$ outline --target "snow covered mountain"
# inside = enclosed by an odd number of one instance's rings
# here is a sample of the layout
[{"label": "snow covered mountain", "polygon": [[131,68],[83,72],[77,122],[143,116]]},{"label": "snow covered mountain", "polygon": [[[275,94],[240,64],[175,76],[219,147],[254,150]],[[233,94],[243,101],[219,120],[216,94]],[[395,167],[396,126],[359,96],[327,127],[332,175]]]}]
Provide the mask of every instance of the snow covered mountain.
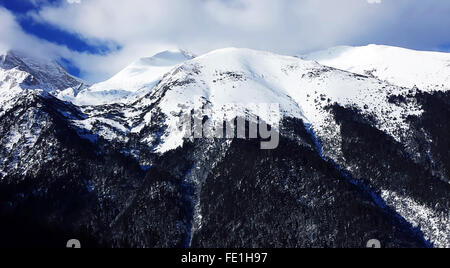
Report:
[{"label": "snow covered mountain", "polygon": [[[279,103],[282,116],[301,119],[313,126],[319,136],[330,135],[323,130],[330,124],[326,121],[329,113],[324,110],[326,106],[336,102],[342,105],[353,105],[361,110],[364,114],[374,116],[380,129],[400,140],[409,128],[405,120],[408,116],[422,113],[420,107],[413,104],[406,104],[401,106],[393,105],[389,102],[388,95],[407,94],[409,90],[393,86],[375,79],[325,67],[313,62],[300,60],[293,57],[285,57],[265,52],[230,48],[212,52],[187,62],[167,75],[148,97],[138,101],[133,107],[148,107],[157,102],[160,110],[165,114],[168,131],[161,136],[160,153],[183,145],[182,134],[176,131],[180,115],[184,112],[199,109],[208,102],[213,108],[210,118],[223,118],[225,112],[228,120],[237,116],[246,116],[246,111],[272,124],[279,119],[266,116],[253,111],[251,104],[266,103]],[[231,111],[223,111],[227,104],[236,104]],[[390,119],[397,116],[397,120]],[[153,98],[155,102],[148,100]]]},{"label": "snow covered mountain", "polygon": [[450,53],[422,51],[418,51],[396,47],[379,45],[369,45],[361,47],[335,47],[327,50],[316,52],[303,56],[303,58],[316,61],[324,65],[363,75],[367,75],[373,77],[383,80],[395,85],[410,88],[416,86],[423,90],[448,90],[450,83]]},{"label": "snow covered mountain", "polygon": [[[0,69],[2,105],[0,109],[0,214],[5,219],[0,230],[17,230],[0,234],[13,239],[22,226],[38,234],[51,232],[48,228],[56,228],[64,237],[77,235],[96,246],[168,247],[363,247],[369,239],[378,239],[387,247],[450,247],[450,171],[448,154],[450,103],[447,80],[439,80],[444,86],[434,87],[435,82],[428,75],[408,77],[416,68],[391,67],[393,80],[383,79],[379,73],[353,72],[302,59],[246,49],[226,48],[195,57],[181,51],[161,53],[134,63],[106,82],[86,87],[61,71],[59,79],[50,74],[30,75],[46,68],[21,60]],[[187,138],[180,122],[186,117],[190,118],[200,110],[200,121],[231,122],[243,117],[249,129],[251,123],[268,122],[280,135],[279,146],[272,150],[260,150],[261,138]],[[420,56],[426,62],[443,62],[447,56],[408,51],[402,58],[414,61]],[[29,75],[40,78],[35,88],[24,82]],[[424,87],[400,86],[392,81],[402,81]],[[280,111],[260,108],[268,104],[276,104]],[[24,70],[29,65],[29,71],[17,71],[11,80],[10,70]],[[30,217],[37,208],[43,213]],[[57,238],[50,243],[65,243]],[[382,64],[374,60],[370,66]],[[358,57],[353,66],[359,66]],[[23,222],[34,224],[32,228]]]},{"label": "snow covered mountain", "polygon": [[132,97],[138,97],[146,93],[150,90],[161,80],[164,75],[177,65],[195,57],[187,51],[177,50],[175,51],[165,51],[157,54],[152,57],[142,58],[127,67],[108,80],[94,85],[82,91],[73,98],[68,100],[80,105],[94,105],[105,104],[124,101],[126,99]]},{"label": "snow covered mountain", "polygon": [[0,55],[0,101],[10,98],[19,92],[26,90],[31,90],[44,91],[56,95],[62,92],[77,92],[85,86],[83,81],[70,75],[58,64],[52,61],[35,57],[16,51],[10,51]]}]

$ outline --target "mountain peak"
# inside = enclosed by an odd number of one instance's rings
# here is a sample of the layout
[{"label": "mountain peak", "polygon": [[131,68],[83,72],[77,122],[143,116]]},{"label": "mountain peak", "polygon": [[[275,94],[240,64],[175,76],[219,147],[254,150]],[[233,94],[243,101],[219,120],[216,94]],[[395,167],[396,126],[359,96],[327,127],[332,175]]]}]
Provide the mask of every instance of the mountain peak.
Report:
[{"label": "mountain peak", "polygon": [[190,59],[195,58],[195,55],[192,53],[182,49],[175,49],[171,50],[166,50],[158,53],[152,56],[152,58],[170,59],[182,57]]},{"label": "mountain peak", "polygon": [[372,45],[357,47],[344,46],[336,47],[321,51],[312,53],[304,56],[305,59],[314,60],[321,64],[359,74],[364,75],[372,76],[398,86],[411,88],[417,86],[421,89],[426,90],[445,89],[450,83],[450,53],[425,51],[421,51],[391,46],[370,44]]},{"label": "mountain peak", "polygon": [[161,66],[161,67],[166,66],[173,66],[182,62],[195,58],[193,54],[183,50],[178,49],[174,50],[168,50],[160,52],[150,57],[145,57],[141,58],[127,67],[128,68],[133,68],[139,66],[152,66],[156,67]]},{"label": "mountain peak", "polygon": [[62,91],[68,88],[79,87],[83,82],[83,81],[71,75],[59,64],[57,62],[50,59],[27,54],[23,52],[14,50],[9,50],[1,56],[0,72],[2,72],[4,76],[8,76],[14,84],[19,85],[24,89],[41,89],[48,92]]},{"label": "mountain peak", "polygon": [[149,92],[162,78],[168,72],[177,65],[196,57],[192,54],[184,50],[176,49],[178,50],[168,50],[160,52],[151,57],[147,57],[141,58],[128,66],[106,81],[95,84],[90,88],[79,93],[73,101],[78,104],[87,105],[93,104],[94,105],[111,103],[126,100],[130,97],[137,97]]}]

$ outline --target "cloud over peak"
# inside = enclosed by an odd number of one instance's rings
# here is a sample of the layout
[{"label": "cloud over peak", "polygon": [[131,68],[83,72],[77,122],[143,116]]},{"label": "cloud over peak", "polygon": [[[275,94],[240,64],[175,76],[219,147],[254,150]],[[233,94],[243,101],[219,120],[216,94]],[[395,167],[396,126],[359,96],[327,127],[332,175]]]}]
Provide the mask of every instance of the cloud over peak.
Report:
[{"label": "cloud over peak", "polygon": [[[38,22],[52,25],[57,28],[74,34],[90,42],[117,43],[122,49],[107,55],[90,55],[86,53],[73,53],[71,60],[82,69],[83,78],[94,81],[102,79],[116,72],[138,58],[155,54],[161,50],[177,48],[184,48],[198,54],[204,53],[214,49],[231,46],[267,50],[284,54],[294,54],[339,45],[361,45],[371,43],[387,44],[420,49],[433,49],[442,44],[450,43],[450,38],[447,33],[450,26],[450,2],[446,0],[425,1],[415,0],[384,1],[378,0],[304,0],[300,1],[284,0],[148,0],[64,0],[57,5],[44,5],[39,9],[28,13],[27,16]],[[6,35],[1,35],[0,44],[4,41]]]}]

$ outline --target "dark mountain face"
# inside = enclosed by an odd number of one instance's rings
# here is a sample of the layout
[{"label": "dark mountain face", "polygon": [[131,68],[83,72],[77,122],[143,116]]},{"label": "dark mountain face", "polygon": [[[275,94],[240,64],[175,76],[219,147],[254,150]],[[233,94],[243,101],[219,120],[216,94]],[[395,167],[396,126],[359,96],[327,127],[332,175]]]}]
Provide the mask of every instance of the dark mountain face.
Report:
[{"label": "dark mountain face", "polygon": [[[376,189],[384,189],[396,192],[402,192],[409,196],[438,210],[447,211],[450,206],[448,195],[450,185],[445,181],[434,171],[435,163],[444,163],[446,156],[438,154],[438,151],[430,150],[429,157],[423,162],[414,161],[403,146],[384,133],[374,128],[359,115],[356,110],[333,106],[333,112],[342,129],[343,137],[342,149],[345,160],[340,164],[346,167],[354,167],[356,171],[352,173],[354,177],[364,180]],[[432,138],[439,141],[447,139],[444,128],[450,129],[444,124],[438,123],[441,118],[437,117],[432,118],[415,118],[419,121],[433,120],[432,130],[437,134]],[[418,144],[425,144],[425,140],[421,140]],[[416,137],[420,137],[423,133],[418,132]],[[445,168],[442,166],[441,172],[445,172]],[[432,98],[438,96],[427,95]],[[428,110],[423,117],[427,117]],[[419,126],[421,130],[424,130],[423,126]]]},{"label": "dark mountain face", "polygon": [[[344,132],[343,150],[346,161],[343,165],[353,167],[358,172],[348,173],[336,163],[321,156],[320,148],[301,120],[289,119],[284,120],[279,148],[268,151],[260,150],[259,140],[197,140],[162,156],[147,155],[152,164],[146,171],[132,158],[121,153],[117,145],[100,142],[93,144],[81,138],[62,114],[83,117],[77,107],[60,101],[50,96],[24,95],[13,109],[0,118],[2,135],[14,127],[29,124],[39,132],[36,144],[15,161],[14,156],[27,146],[25,141],[8,150],[2,146],[3,163],[18,161],[17,173],[10,173],[2,179],[0,186],[2,246],[64,246],[65,239],[74,236],[84,240],[86,246],[131,247],[363,247],[368,240],[375,238],[383,242],[385,247],[426,247],[431,245],[420,231],[381,201],[380,189],[405,192],[426,204],[433,205],[437,211],[449,211],[449,184],[432,175],[431,163],[416,163],[410,159],[401,146],[375,128],[353,109],[336,106],[330,107]],[[426,119],[436,139],[446,139],[444,131],[428,120],[440,120],[439,116]],[[423,100],[436,98],[442,102],[448,101],[448,95],[419,95]],[[437,150],[433,155],[434,162],[446,163]],[[426,118],[417,118],[418,124]]]},{"label": "dark mountain face", "polygon": [[[279,146],[273,150],[260,150],[261,139],[185,139],[182,147],[163,153],[155,152],[163,133],[168,131],[165,114],[161,112],[160,104],[167,93],[182,82],[176,81],[161,86],[155,94],[149,94],[135,103],[79,107],[39,91],[22,91],[0,108],[0,247],[64,247],[69,239],[78,238],[84,247],[228,248],[305,247],[364,247],[370,239],[379,239],[384,247],[445,247],[449,245],[449,227],[447,219],[450,211],[449,158],[449,94],[444,92],[426,93],[418,91],[391,97],[392,106],[415,102],[421,105],[424,113],[408,117],[411,127],[407,140],[399,141],[377,128],[376,120],[354,106],[335,103],[329,100],[324,110],[329,114],[329,133],[340,132],[339,136],[318,137],[311,125],[298,118],[284,117],[281,121]],[[108,121],[119,122],[133,129],[139,126],[150,112],[152,121],[137,132],[120,130]],[[89,130],[76,122],[97,118]],[[127,121],[126,113],[137,114],[132,122]],[[114,139],[106,139],[101,133],[118,136]],[[150,105],[137,105],[151,99]],[[250,123],[246,121],[247,133]]]},{"label": "dark mountain face", "polygon": [[448,119],[450,118],[450,92],[436,92],[435,94],[423,93],[417,96],[417,98],[424,108],[425,112],[423,116],[418,118],[410,118],[416,124],[415,129],[423,129],[430,137],[432,142],[427,145],[430,147],[429,161],[431,165],[441,171],[439,175],[444,181],[449,182],[450,174],[450,156],[449,152],[450,144],[450,136],[447,134],[450,133],[450,123]]},{"label": "dark mountain face", "polygon": [[426,247],[419,233],[414,232],[391,212],[381,207],[368,191],[350,182],[348,178],[331,164],[320,157],[312,139],[308,138],[305,130],[299,128],[299,136],[306,137],[303,146],[283,137],[279,146],[275,151],[263,152],[259,150],[256,142],[238,141],[233,142],[224,160],[210,174],[205,181],[200,194],[200,206],[203,218],[201,227],[192,237],[194,247],[342,247],[363,247],[370,237],[380,237],[388,247]]}]

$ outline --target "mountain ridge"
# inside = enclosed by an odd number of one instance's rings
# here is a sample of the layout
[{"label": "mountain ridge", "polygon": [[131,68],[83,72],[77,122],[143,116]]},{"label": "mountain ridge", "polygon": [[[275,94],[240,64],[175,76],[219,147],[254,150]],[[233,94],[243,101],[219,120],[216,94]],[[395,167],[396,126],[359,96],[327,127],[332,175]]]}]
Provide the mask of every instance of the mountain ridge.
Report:
[{"label": "mountain ridge", "polygon": [[448,90],[450,79],[450,53],[430,51],[420,51],[398,47],[379,45],[371,45],[358,47],[344,46],[336,47],[321,51],[315,52],[302,56],[303,58],[316,61],[324,65],[364,75],[373,76],[399,86],[412,88],[416,86],[423,90]]},{"label": "mountain ridge", "polygon": [[80,92],[72,99],[68,100],[80,105],[91,105],[108,104],[116,102],[120,102],[128,98],[138,98],[150,90],[161,80],[164,75],[177,65],[194,57],[192,54],[182,50],[176,50],[172,51],[165,51],[158,53],[151,57],[144,57],[134,62],[119,72],[109,79],[103,82],[97,83],[86,89]]}]

